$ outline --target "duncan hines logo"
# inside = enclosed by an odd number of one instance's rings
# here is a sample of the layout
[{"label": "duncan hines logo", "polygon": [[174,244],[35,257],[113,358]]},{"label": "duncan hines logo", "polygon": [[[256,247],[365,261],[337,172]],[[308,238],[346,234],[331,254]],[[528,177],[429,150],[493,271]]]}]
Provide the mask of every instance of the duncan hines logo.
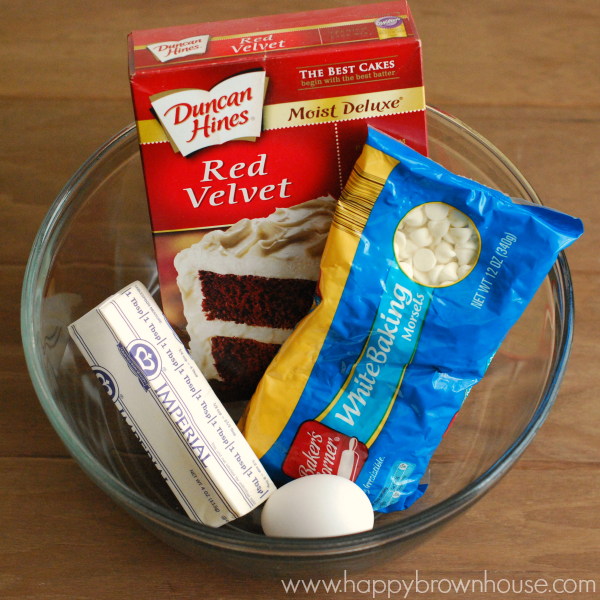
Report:
[{"label": "duncan hines logo", "polygon": [[178,41],[163,42],[147,45],[148,50],[161,62],[166,62],[173,59],[183,57],[190,55],[205,54],[210,35],[203,35],[188,38]]},{"label": "duncan hines logo", "polygon": [[254,71],[240,74],[222,81],[209,91],[197,89],[175,90],[150,97],[151,104],[157,117],[169,136],[171,141],[184,157],[203,148],[224,143],[233,139],[259,137],[261,133],[263,102],[265,89],[265,71]]}]

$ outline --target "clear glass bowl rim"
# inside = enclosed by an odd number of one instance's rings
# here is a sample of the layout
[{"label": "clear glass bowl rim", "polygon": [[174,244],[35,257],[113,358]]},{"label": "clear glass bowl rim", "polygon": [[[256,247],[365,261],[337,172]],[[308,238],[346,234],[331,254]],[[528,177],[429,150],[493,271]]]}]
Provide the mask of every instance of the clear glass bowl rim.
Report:
[{"label": "clear glass bowl rim", "polygon": [[[125,485],[101,465],[74,434],[55,403],[49,383],[44,374],[42,349],[36,335],[40,330],[40,318],[46,278],[51,268],[57,241],[76,213],[76,192],[86,185],[86,179],[102,160],[116,152],[137,133],[133,122],[114,136],[89,157],[70,179],[51,206],[40,227],[32,247],[24,278],[21,307],[21,327],[24,350],[29,373],[40,402],[50,421],[70,453],[92,480],[112,498],[131,512],[167,531],[210,546],[249,554],[278,557],[329,556],[354,553],[404,540],[440,525],[467,508],[489,491],[509,470],[532,440],[546,418],[554,402],[561,384],[571,350],[573,333],[574,305],[571,277],[565,254],[561,253],[553,269],[558,306],[557,317],[560,327],[556,332],[557,340],[555,357],[541,401],[526,428],[505,453],[479,477],[451,497],[404,520],[387,524],[370,532],[342,537],[311,540],[268,538],[237,531],[210,528],[194,522],[154,503]],[[533,201],[541,204],[537,195],[520,172],[495,146],[459,120],[444,111],[428,106],[428,116],[444,121],[485,148],[518,180]]]}]

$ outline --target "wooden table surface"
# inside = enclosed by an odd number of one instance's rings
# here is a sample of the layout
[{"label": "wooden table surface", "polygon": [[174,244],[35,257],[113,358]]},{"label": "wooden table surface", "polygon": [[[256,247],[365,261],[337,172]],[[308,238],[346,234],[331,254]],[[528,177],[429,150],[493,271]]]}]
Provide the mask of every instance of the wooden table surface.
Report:
[{"label": "wooden table surface", "polygon": [[[68,178],[94,149],[133,119],[128,86],[125,36],[130,30],[354,4],[351,0],[281,0],[277,2],[104,0],[1,0],[0,51],[0,228],[0,305],[5,334],[1,337],[0,488],[0,599],[90,599],[289,598],[276,577],[258,584],[217,565],[196,563],[154,538],[95,487],[68,454],[41,409],[28,377],[22,350],[19,323],[21,285],[30,246],[47,209]],[[567,252],[575,283],[577,318],[572,358],[558,400],[541,432],[506,478],[471,510],[413,553],[376,569],[363,577],[382,580],[418,576],[433,579],[483,578],[484,571],[496,579],[594,579],[598,594],[543,594],[543,598],[600,597],[600,380],[597,375],[600,356],[600,304],[593,299],[600,290],[600,50],[600,2],[596,0],[411,0],[411,5],[423,42],[428,102],[458,116],[498,146],[523,172],[546,204],[583,218],[586,229],[583,239]],[[441,594],[413,594],[408,597],[439,598]],[[490,592],[485,598],[518,596]],[[447,598],[463,597],[451,591]],[[356,592],[347,597],[370,596]]]}]

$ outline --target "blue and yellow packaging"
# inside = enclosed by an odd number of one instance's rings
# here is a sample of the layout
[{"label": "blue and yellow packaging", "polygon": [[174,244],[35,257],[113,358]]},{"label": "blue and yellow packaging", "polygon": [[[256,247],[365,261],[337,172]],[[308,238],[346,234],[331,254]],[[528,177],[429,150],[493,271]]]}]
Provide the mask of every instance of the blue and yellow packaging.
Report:
[{"label": "blue and yellow packaging", "polygon": [[431,457],[473,385],[482,378],[500,344],[536,292],[559,254],[584,232],[580,220],[538,205],[513,202],[507,195],[450,172],[396,140],[371,128],[367,143],[340,198],[321,263],[320,277],[314,307],[284,344],[263,377],[240,424],[249,443],[275,482],[282,483],[299,474],[327,472],[352,478],[366,493],[376,511],[389,512],[406,508],[422,495],[427,485],[420,484]]}]

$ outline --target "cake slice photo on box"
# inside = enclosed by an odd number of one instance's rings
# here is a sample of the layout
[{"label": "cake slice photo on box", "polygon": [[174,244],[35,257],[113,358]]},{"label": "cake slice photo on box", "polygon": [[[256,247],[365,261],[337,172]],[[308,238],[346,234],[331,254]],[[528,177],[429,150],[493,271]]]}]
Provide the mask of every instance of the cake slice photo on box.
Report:
[{"label": "cake slice photo on box", "polygon": [[288,208],[279,208],[266,218],[243,219],[225,230],[214,230],[206,234],[202,240],[177,254],[174,262],[178,273],[177,282],[181,295],[190,343],[190,354],[221,399],[232,401],[249,399],[267,367],[299,321],[308,313],[313,303],[321,258],[337,202],[329,195]]}]

